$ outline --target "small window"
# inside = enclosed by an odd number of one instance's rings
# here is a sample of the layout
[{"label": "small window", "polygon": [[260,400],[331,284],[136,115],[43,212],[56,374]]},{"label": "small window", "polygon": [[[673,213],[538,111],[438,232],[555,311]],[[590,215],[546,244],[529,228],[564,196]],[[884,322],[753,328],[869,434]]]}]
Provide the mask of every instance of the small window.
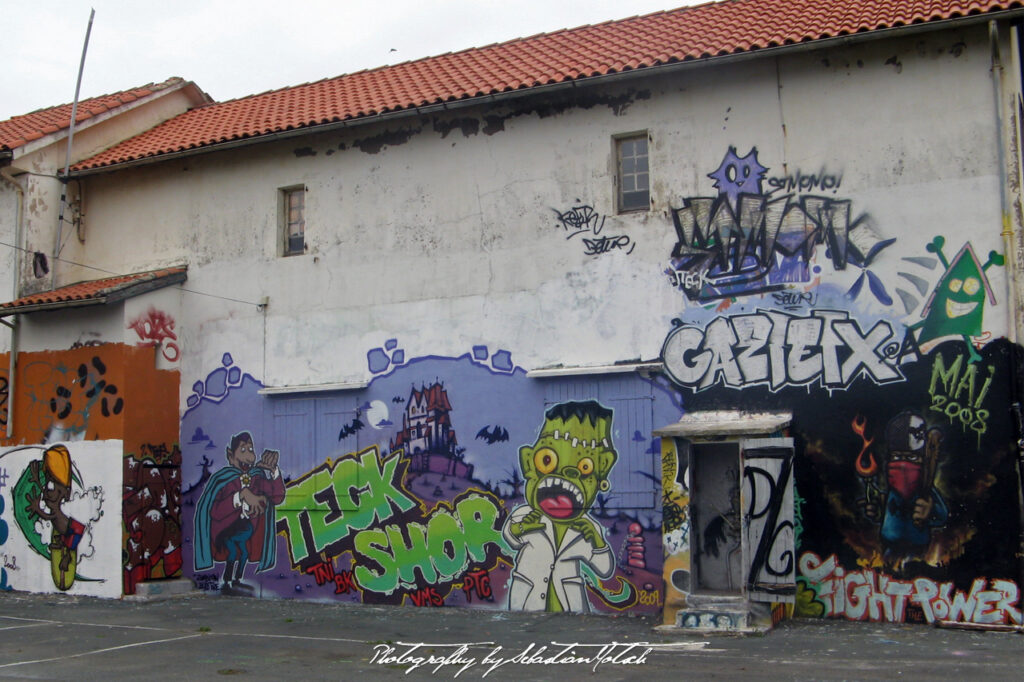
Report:
[{"label": "small window", "polygon": [[301,254],[305,252],[305,187],[297,187],[282,190],[283,206],[282,228],[283,246],[283,255],[288,256]]},{"label": "small window", "polygon": [[620,138],[617,141],[617,152],[618,208],[619,212],[639,210],[648,210],[650,206],[650,180],[648,160],[648,139],[646,134]]}]

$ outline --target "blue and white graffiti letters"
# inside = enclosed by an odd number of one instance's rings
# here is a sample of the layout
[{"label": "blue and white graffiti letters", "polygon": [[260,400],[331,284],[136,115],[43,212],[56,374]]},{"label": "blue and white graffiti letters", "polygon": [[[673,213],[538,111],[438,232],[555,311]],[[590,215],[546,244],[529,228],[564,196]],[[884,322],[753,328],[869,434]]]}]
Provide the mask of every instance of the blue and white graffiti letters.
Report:
[{"label": "blue and white graffiti letters", "polygon": [[878,321],[867,332],[844,311],[817,310],[808,316],[797,316],[774,310],[717,318],[704,328],[679,324],[670,332],[663,346],[662,357],[667,373],[678,384],[698,390],[707,388],[719,382],[734,389],[767,384],[773,391],[788,386],[802,386],[817,381],[826,389],[844,389],[860,375],[879,384],[900,381],[904,378],[896,364],[900,343],[892,326],[887,321]]}]

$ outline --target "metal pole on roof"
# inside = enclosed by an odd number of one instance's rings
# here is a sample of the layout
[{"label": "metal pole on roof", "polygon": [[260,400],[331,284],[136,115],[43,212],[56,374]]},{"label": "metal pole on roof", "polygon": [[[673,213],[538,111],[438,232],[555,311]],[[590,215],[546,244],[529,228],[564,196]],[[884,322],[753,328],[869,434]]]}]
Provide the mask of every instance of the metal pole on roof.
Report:
[{"label": "metal pole on roof", "polygon": [[66,160],[64,168],[62,194],[61,194],[57,234],[53,260],[51,264],[51,289],[56,289],[56,282],[57,266],[62,248],[62,230],[66,201],[67,185],[76,120],[80,89],[88,45],[95,12],[94,8],[91,9],[79,67],[71,114],[67,141]]}]

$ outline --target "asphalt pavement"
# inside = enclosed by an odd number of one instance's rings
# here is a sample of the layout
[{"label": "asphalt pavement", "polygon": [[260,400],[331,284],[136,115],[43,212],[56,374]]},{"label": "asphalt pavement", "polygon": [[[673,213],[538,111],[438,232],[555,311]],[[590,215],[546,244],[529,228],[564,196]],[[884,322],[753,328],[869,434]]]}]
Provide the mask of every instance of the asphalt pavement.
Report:
[{"label": "asphalt pavement", "polygon": [[1019,680],[1024,678],[1024,635],[943,629],[921,625],[876,624],[826,620],[785,622],[764,636],[697,635],[655,630],[654,618],[525,613],[491,610],[398,607],[225,597],[199,594],[151,602],[0,592],[0,677],[55,680],[343,680],[435,679],[546,680],[608,679],[613,680],[831,680],[952,679]]}]

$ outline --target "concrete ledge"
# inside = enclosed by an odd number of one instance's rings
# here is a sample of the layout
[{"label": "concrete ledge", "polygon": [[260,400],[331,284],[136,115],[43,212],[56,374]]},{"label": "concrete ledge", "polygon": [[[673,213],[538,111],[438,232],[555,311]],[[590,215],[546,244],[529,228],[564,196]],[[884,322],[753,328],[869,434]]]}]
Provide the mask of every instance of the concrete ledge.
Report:
[{"label": "concrete ledge", "polygon": [[122,599],[133,601],[154,601],[185,596],[198,596],[204,593],[197,589],[191,579],[178,579],[160,580],[137,583],[135,595],[124,595]]}]

